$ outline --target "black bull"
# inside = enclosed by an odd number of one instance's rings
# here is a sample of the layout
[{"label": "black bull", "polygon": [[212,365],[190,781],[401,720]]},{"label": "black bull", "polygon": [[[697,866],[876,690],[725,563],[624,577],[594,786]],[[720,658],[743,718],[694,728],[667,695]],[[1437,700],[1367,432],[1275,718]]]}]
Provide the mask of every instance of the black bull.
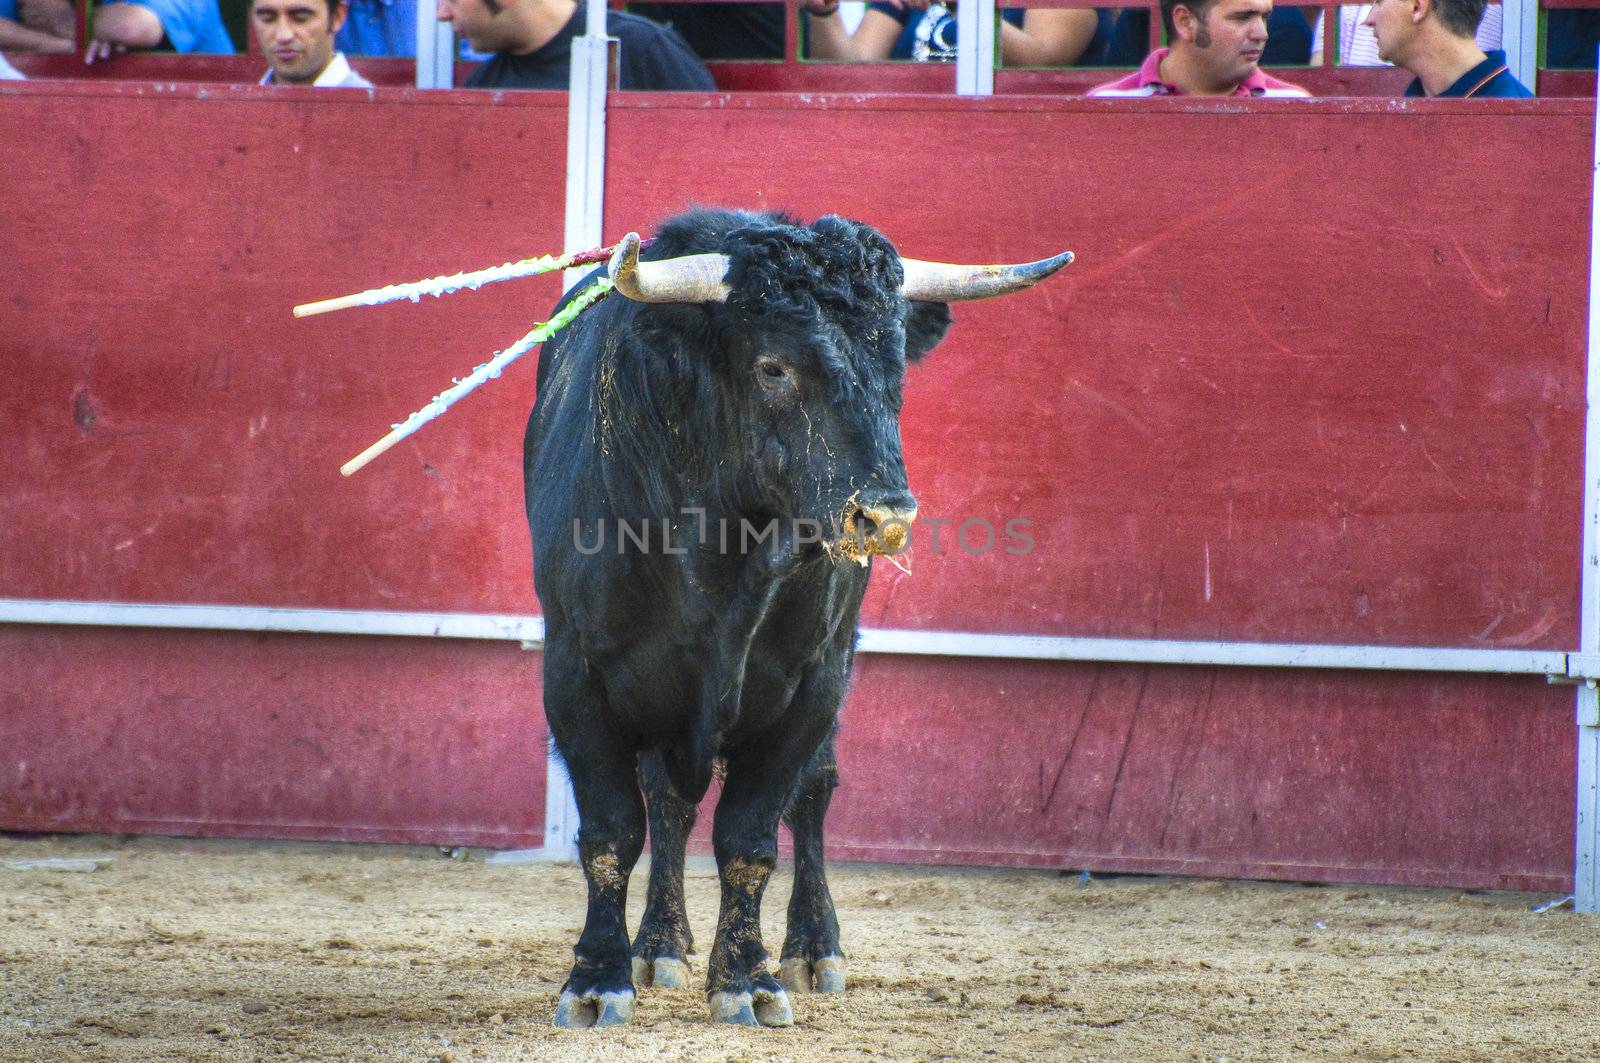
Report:
[{"label": "black bull", "polygon": [[[947,301],[1018,291],[1070,261],[1070,254],[1021,267],[961,267],[902,260],[884,237],[866,225],[830,216],[805,227],[778,216],[699,210],[666,223],[642,263],[632,236],[608,267],[618,289],[544,346],[525,447],[527,505],[545,625],[544,699],[551,735],[574,785],[581,825],[577,844],[588,887],[587,916],[555,1015],[559,1026],[610,1025],[631,1018],[635,983],[682,986],[692,945],[681,892],[684,843],[718,760],[725,771],[712,834],[721,883],[721,910],[707,966],[713,1017],[752,1026],[792,1022],[785,989],[842,991],[845,968],[823,866],[823,822],[837,777],[833,735],[849,677],[871,555],[900,549],[915,511],[902,459],[898,420],[906,366],[941,341],[951,320]],[[760,935],[760,901],[776,860],[780,817],[794,834],[796,872],[779,979],[772,976]],[[630,949],[624,917],[628,880],[645,840],[647,814],[654,855],[643,922]]]}]

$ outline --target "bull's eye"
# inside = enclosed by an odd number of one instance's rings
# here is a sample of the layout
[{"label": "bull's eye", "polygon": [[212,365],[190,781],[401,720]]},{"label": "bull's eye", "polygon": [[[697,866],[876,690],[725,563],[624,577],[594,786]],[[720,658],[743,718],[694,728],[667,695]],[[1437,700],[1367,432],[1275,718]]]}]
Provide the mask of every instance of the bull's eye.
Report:
[{"label": "bull's eye", "polygon": [[757,360],[755,367],[757,379],[762,388],[770,392],[781,391],[792,385],[791,373],[783,363],[773,358],[765,357]]}]

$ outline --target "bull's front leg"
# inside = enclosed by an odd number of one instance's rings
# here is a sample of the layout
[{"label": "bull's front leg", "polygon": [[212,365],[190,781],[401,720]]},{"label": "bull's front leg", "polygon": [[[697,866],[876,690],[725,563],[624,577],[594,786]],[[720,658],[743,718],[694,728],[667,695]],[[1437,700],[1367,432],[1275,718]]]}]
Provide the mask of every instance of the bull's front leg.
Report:
[{"label": "bull's front leg", "polygon": [[554,641],[547,643],[544,672],[546,712],[552,734],[572,782],[580,818],[578,850],[586,880],[588,901],[584,928],[574,949],[575,962],[559,997],[554,1019],[556,1026],[574,1028],[617,1025],[630,1021],[635,1003],[625,911],[629,877],[644,845],[645,812],[636,776],[637,754],[608,723],[604,696],[576,648]]},{"label": "bull's front leg", "polygon": [[792,1012],[785,990],[771,971],[760,930],[760,908],[764,892],[776,863],[778,822],[799,778],[832,728],[837,697],[826,711],[813,711],[818,703],[803,697],[806,686],[816,683],[816,675],[803,682],[795,701],[795,711],[786,733],[766,736],[727,757],[727,775],[714,818],[713,840],[721,884],[721,905],[715,940],[708,960],[708,1000],[713,1019],[750,1026],[791,1026]]}]

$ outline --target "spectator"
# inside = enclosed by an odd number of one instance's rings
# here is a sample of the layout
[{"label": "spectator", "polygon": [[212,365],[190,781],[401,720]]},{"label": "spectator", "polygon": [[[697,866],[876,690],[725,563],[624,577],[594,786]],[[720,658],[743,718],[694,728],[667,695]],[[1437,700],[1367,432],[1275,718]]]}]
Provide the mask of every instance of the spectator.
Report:
[{"label": "spectator", "polygon": [[1363,24],[1372,28],[1381,59],[1406,69],[1417,75],[1405,92],[1405,96],[1484,97],[1531,97],[1531,93],[1509,72],[1503,50],[1483,51],[1473,38],[1485,12],[1485,0],[1379,0],[1371,7]]},{"label": "spectator", "polygon": [[14,66],[7,60],[3,54],[0,54],[0,80],[25,80],[25,76]]},{"label": "spectator", "polygon": [[1306,89],[1264,74],[1258,67],[1268,39],[1267,21],[1272,8],[1271,0],[1194,0],[1194,4],[1172,0],[1160,0],[1162,17],[1171,47],[1153,50],[1135,73],[1089,90],[1088,96],[1117,96],[1188,95],[1306,97],[1310,95]]},{"label": "spectator", "polygon": [[74,10],[68,0],[21,0],[0,0],[0,48],[14,52],[69,53],[76,50]]},{"label": "spectator", "polygon": [[784,58],[785,36],[785,11],[782,3],[629,3],[629,11],[670,27],[704,60],[751,59],[775,60]]},{"label": "spectator", "polygon": [[[467,78],[466,88],[565,89],[569,86],[571,43],[586,25],[586,12],[573,0],[437,0],[439,21],[447,21],[475,50],[494,54]],[[673,31],[634,14],[608,11],[606,23],[607,34],[620,40],[620,87],[625,90],[712,91],[716,88],[708,71],[684,41]]]},{"label": "spectator", "polygon": [[[1377,44],[1370,27],[1363,24],[1370,4],[1341,5],[1339,30],[1337,64],[1343,66],[1372,66],[1389,65],[1379,58]],[[1486,6],[1484,17],[1475,35],[1478,46],[1486,51],[1500,48],[1502,38],[1502,7],[1498,2]],[[1320,66],[1323,56],[1325,35],[1323,14],[1319,13],[1313,31],[1310,63]]]},{"label": "spectator", "polygon": [[358,55],[415,58],[417,42],[416,0],[347,0],[348,18],[336,34],[335,45],[343,53]]},{"label": "spectator", "polygon": [[1600,9],[1549,9],[1544,12],[1546,23],[1546,67],[1553,69],[1585,69],[1592,70],[1596,68],[1597,49],[1600,45]]},{"label": "spectator", "polygon": [[85,60],[90,63],[130,49],[168,48],[180,53],[208,53],[233,54],[236,50],[223,25],[216,0],[115,0],[99,7],[94,17],[92,39],[87,48]]},{"label": "spectator", "polygon": [[[1305,65],[1310,59],[1312,51],[1312,28],[1301,8],[1275,6],[1267,19],[1268,41],[1259,65],[1272,66]],[[1139,66],[1150,48],[1150,8],[1127,8],[1118,12],[1109,35],[1105,65],[1116,67]]]},{"label": "spectator", "polygon": [[[953,4],[923,0],[895,0],[891,3],[871,3],[853,34],[846,30],[837,12],[839,6],[810,5],[808,52],[810,58],[850,61],[879,61],[889,59],[909,59],[919,61],[954,61],[956,54],[956,18]],[[1089,9],[1000,10],[999,58],[1003,66],[1069,66],[1090,52],[1101,22],[1097,12]]]},{"label": "spectator", "polygon": [[261,80],[261,85],[290,84],[320,87],[347,87],[372,88],[372,83],[351,69],[344,55],[335,49],[335,35],[348,14],[343,0],[252,0],[250,15],[256,42],[271,67]]}]

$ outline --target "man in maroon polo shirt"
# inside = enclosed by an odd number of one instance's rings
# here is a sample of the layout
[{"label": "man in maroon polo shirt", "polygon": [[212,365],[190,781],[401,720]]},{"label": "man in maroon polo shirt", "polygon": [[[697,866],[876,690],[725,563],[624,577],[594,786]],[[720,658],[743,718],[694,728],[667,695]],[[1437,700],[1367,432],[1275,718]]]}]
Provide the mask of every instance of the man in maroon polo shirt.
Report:
[{"label": "man in maroon polo shirt", "polygon": [[1151,52],[1137,72],[1094,88],[1086,94],[1093,96],[1136,97],[1159,95],[1307,97],[1311,94],[1301,87],[1264,74],[1258,65],[1268,39],[1267,20],[1273,9],[1272,0],[1161,0],[1160,7],[1170,46]]}]

